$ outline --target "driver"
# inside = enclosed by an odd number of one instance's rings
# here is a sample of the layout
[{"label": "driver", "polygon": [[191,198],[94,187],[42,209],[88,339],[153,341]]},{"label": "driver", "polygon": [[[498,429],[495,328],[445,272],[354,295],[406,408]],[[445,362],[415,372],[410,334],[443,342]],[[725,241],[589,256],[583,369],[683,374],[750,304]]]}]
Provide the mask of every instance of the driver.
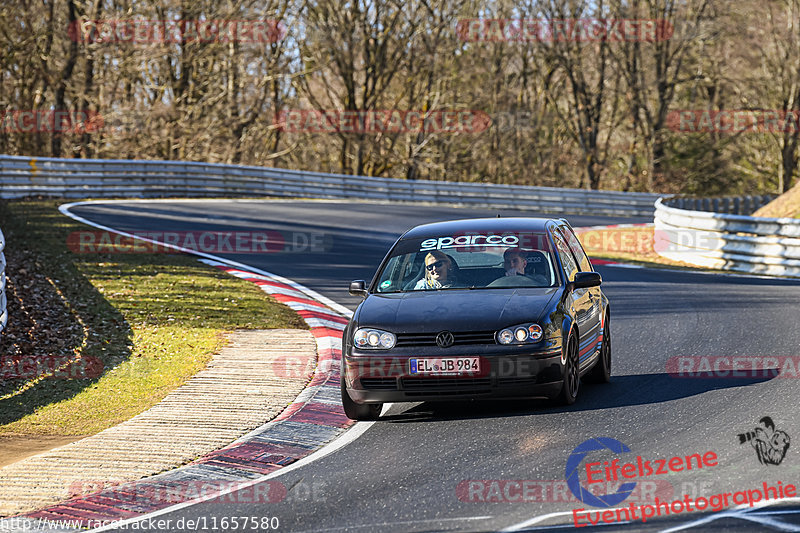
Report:
[{"label": "driver", "polygon": [[527,261],[520,250],[517,248],[509,248],[503,253],[504,260],[505,276],[525,275],[525,269],[527,265]]},{"label": "driver", "polygon": [[425,276],[417,282],[414,288],[416,290],[425,290],[447,288],[452,287],[455,283],[455,274],[452,261],[449,256],[439,250],[433,250],[425,256]]}]

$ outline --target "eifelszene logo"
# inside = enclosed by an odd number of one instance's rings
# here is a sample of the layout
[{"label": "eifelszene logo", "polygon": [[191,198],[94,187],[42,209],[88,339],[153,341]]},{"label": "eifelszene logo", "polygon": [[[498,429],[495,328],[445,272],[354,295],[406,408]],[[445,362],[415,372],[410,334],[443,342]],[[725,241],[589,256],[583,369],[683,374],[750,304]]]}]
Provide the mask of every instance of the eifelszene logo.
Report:
[{"label": "eifelszene logo", "polygon": [[759,420],[759,425],[751,431],[737,435],[741,445],[748,441],[752,445],[761,464],[779,465],[783,461],[790,444],[790,437],[786,432],[776,429],[773,421],[770,417],[766,416]]},{"label": "eifelszene logo", "polygon": [[[703,469],[718,466],[718,458],[716,453],[709,450],[702,454],[698,452],[680,456],[652,459],[645,459],[639,454],[629,462],[623,463],[618,457],[611,460],[582,463],[590,452],[608,450],[616,454],[627,453],[631,451],[626,445],[615,439],[604,437],[597,437],[585,441],[575,448],[567,461],[565,473],[568,488],[578,500],[595,507],[606,508],[618,505],[629,497],[637,485],[637,481],[621,482],[625,480],[639,480],[653,476],[668,475],[679,472]],[[579,472],[583,468],[586,472],[587,484],[598,486],[604,482],[607,489],[606,494],[596,494],[580,484]],[[615,487],[617,492],[611,492]]]},{"label": "eifelszene logo", "polygon": [[604,437],[597,437],[585,441],[576,447],[567,460],[565,474],[568,488],[578,500],[595,507],[605,508],[614,506],[622,502],[630,496],[636,486],[636,482],[621,484],[615,493],[600,495],[596,495],[581,485],[579,475],[580,468],[584,459],[589,452],[607,449],[614,453],[629,453],[631,449],[616,439]]}]

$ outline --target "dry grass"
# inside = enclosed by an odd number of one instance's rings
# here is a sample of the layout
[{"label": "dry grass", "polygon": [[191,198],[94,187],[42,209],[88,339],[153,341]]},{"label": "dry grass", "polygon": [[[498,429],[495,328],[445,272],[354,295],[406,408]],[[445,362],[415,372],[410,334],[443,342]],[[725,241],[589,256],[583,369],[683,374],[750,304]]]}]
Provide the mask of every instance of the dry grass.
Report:
[{"label": "dry grass", "polygon": [[580,240],[590,258],[621,261],[648,266],[660,267],[667,266],[674,268],[696,269],[697,267],[686,263],[669,259],[661,256],[655,250],[655,234],[653,226],[636,226],[638,227],[583,230],[575,230]]},{"label": "dry grass", "polygon": [[222,346],[225,332],[236,329],[307,328],[298,315],[247,281],[235,278],[184,255],[107,253],[103,254],[73,253],[66,244],[69,233],[86,228],[58,212],[58,202],[53,200],[0,202],[0,226],[6,234],[9,253],[8,275],[15,300],[9,333],[0,339],[0,348],[7,359],[77,361],[69,367],[49,376],[37,372],[0,376],[0,435],[90,435],[128,419],[159,402],[164,396],[201,370]]},{"label": "dry grass", "polygon": [[800,182],[785,193],[778,197],[767,205],[763,206],[754,213],[754,216],[772,218],[800,218]]}]

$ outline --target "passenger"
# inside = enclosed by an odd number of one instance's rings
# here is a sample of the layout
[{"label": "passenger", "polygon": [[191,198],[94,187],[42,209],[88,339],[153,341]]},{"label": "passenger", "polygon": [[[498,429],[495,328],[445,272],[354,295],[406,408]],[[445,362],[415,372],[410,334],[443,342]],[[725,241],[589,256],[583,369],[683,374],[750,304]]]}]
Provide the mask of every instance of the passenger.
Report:
[{"label": "passenger", "polygon": [[438,250],[434,250],[425,255],[425,270],[424,277],[418,281],[414,288],[416,290],[427,290],[453,287],[456,282],[456,275],[453,263],[449,256]]},{"label": "passenger", "polygon": [[527,260],[523,255],[522,251],[516,248],[509,248],[503,253],[504,259],[505,276],[525,275],[525,269],[527,265]]}]

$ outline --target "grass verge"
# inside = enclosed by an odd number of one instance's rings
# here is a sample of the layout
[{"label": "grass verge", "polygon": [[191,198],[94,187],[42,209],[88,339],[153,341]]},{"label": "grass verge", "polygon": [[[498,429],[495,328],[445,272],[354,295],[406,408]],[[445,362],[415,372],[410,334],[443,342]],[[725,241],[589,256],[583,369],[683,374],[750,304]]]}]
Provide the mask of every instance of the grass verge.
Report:
[{"label": "grass verge", "polygon": [[0,435],[91,435],[126,420],[159,402],[163,397],[203,368],[224,343],[224,333],[235,329],[308,328],[296,314],[251,284],[202,264],[186,255],[115,253],[93,254],[73,253],[66,244],[70,233],[90,229],[58,213],[59,201],[47,199],[0,202],[0,226],[5,234],[10,318],[8,330],[0,336],[0,355],[4,374],[0,378]]}]

